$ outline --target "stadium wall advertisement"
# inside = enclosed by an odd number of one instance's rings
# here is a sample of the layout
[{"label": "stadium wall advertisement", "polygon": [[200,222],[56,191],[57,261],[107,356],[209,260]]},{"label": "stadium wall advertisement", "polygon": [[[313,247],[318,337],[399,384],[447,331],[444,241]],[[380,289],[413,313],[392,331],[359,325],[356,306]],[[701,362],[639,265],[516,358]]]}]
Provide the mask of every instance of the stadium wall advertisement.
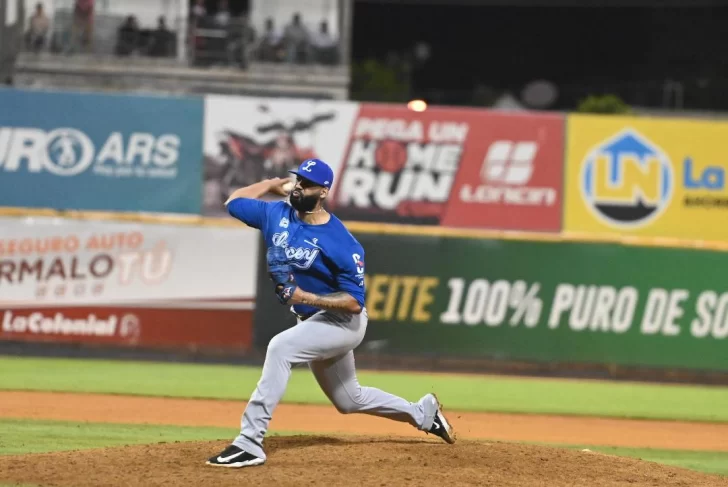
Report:
[{"label": "stadium wall advertisement", "polygon": [[270,177],[288,177],[288,171],[307,158],[320,157],[333,166],[336,176],[328,204],[343,220],[442,226],[458,229],[614,235],[720,242],[728,240],[728,226],[719,224],[728,205],[727,168],[720,152],[728,135],[728,123],[720,121],[499,111],[482,109],[431,107],[419,113],[401,105],[213,95],[201,97],[159,97],[2,89],[0,98],[0,206],[135,212],[162,212],[227,217],[223,203],[234,189]]},{"label": "stadium wall advertisement", "polygon": [[435,108],[419,113],[401,106],[343,102],[328,102],[218,96],[207,96],[205,109],[204,174],[204,214],[212,216],[225,214],[223,203],[234,189],[271,177],[285,177],[306,158],[318,157],[331,164],[336,175],[329,205],[341,218],[351,220],[441,225],[465,228],[486,228],[557,232],[561,230],[564,129],[565,116],[549,114],[510,114],[479,110]]},{"label": "stadium wall advertisement", "polygon": [[242,226],[234,228],[211,228],[192,226],[91,221],[49,218],[0,218],[0,332],[0,340],[52,341],[130,345],[145,347],[179,347],[204,348],[243,352],[250,347],[256,282],[258,242],[256,232]]},{"label": "stadium wall advertisement", "polygon": [[[697,371],[728,371],[728,359],[724,352],[728,338],[728,291],[723,270],[728,263],[728,254],[722,252],[629,246],[620,244],[552,242],[393,235],[353,232],[367,251],[366,300],[369,322],[364,348],[373,343],[379,356],[402,357],[411,356],[508,361],[597,364],[641,367],[691,369]],[[255,319],[256,346],[263,346],[270,338],[293,323],[288,310],[276,302],[268,278],[259,272],[258,307]]]},{"label": "stadium wall advertisement", "polygon": [[567,203],[565,209],[566,230],[589,233],[616,233],[625,235],[728,241],[728,188],[726,178],[728,167],[725,150],[728,133],[728,122],[716,121],[570,115],[568,119],[566,166]]},{"label": "stadium wall advertisement", "polygon": [[199,159],[202,148],[202,121],[204,105],[203,99],[81,93],[64,93],[0,89],[0,206],[134,212],[192,213],[199,214],[201,210],[201,170]]},{"label": "stadium wall advertisement", "polygon": [[[613,365],[705,371],[728,371],[728,363],[722,351],[728,338],[728,291],[722,271],[728,261],[728,252],[635,246],[612,243],[577,243],[568,241],[473,238],[393,234],[353,230],[367,251],[366,302],[370,322],[363,347],[385,357],[433,357],[515,362]],[[216,352],[237,356],[264,350],[272,336],[296,323],[292,313],[275,298],[267,272],[260,234],[240,224],[222,227],[94,221],[76,219],[0,217],[0,223],[0,341],[43,342]]]},{"label": "stadium wall advertisement", "polygon": [[[728,137],[726,122],[499,112],[473,109],[431,108],[423,113],[384,104],[220,96],[174,98],[0,90],[0,206],[133,212],[158,212],[223,217],[231,223],[223,204],[233,189],[264,178],[282,176],[306,158],[319,157],[333,165],[336,176],[328,207],[351,227],[366,249],[369,327],[364,346],[386,356],[446,357],[548,363],[580,363],[728,372],[724,343],[728,336],[728,287],[722,273],[728,262],[725,165],[720,151]],[[42,342],[216,351],[237,355],[264,348],[273,335],[296,323],[288,308],[279,304],[270,289],[259,234],[239,223],[230,226],[171,223],[133,223],[87,215],[83,217],[0,217],[0,342]]]}]

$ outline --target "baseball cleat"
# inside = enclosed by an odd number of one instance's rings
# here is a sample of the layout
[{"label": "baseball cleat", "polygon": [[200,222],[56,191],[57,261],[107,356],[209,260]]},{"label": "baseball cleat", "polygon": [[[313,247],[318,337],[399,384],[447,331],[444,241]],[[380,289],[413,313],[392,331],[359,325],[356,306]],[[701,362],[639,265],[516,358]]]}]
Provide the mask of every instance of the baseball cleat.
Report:
[{"label": "baseball cleat", "polygon": [[265,462],[265,459],[256,457],[236,446],[231,444],[219,454],[210,458],[206,463],[208,465],[231,468],[238,468],[261,465]]},{"label": "baseball cleat", "polygon": [[450,444],[455,444],[455,435],[453,427],[445,417],[442,411],[442,406],[435,394],[430,394],[436,405],[436,409],[432,425],[429,430],[426,431],[427,434],[432,434],[441,438],[446,442]]}]

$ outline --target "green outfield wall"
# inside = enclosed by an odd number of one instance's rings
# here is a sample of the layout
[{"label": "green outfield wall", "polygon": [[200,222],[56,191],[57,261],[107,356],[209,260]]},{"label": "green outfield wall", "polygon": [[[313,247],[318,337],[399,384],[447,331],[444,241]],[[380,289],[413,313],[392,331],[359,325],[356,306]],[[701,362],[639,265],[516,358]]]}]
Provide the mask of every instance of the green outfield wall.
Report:
[{"label": "green outfield wall", "polygon": [[728,253],[709,251],[631,246],[616,244],[487,240],[416,236],[357,234],[366,251],[367,306],[370,322],[366,340],[376,340],[380,354],[416,354],[532,361],[573,362],[728,371]]}]

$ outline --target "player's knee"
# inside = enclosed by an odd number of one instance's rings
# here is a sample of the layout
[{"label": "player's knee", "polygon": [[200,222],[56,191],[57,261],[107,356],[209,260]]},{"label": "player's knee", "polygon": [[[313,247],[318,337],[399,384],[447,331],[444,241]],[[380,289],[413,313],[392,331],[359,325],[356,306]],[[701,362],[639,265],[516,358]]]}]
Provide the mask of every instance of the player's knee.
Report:
[{"label": "player's knee", "polygon": [[281,358],[286,357],[288,352],[289,346],[285,338],[280,335],[276,335],[269,343],[267,349],[267,355],[273,358]]},{"label": "player's knee", "polygon": [[350,400],[343,401],[337,401],[335,404],[337,411],[342,414],[350,414],[358,412],[360,408],[358,404]]},{"label": "player's knee", "polygon": [[334,404],[338,412],[342,414],[350,414],[358,412],[362,410],[363,401],[361,399],[361,390],[357,389],[342,394],[335,398]]}]

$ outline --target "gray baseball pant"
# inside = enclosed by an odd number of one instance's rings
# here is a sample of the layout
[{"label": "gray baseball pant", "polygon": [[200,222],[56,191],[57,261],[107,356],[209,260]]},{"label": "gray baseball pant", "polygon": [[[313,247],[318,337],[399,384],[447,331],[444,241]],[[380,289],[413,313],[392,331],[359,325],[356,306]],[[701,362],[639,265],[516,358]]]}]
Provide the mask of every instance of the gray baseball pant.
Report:
[{"label": "gray baseball pant", "polygon": [[428,430],[432,425],[435,412],[425,411],[425,406],[419,402],[413,403],[373,387],[362,387],[357,380],[353,350],[363,341],[368,320],[365,308],[360,315],[323,311],[276,335],[269,343],[261,377],[242,415],[240,434],[232,443],[259,458],[267,458],[263,449],[263,440],[273,413],[284,394],[294,364],[308,363],[320,387],[339,412],[344,414],[360,413],[389,418],[401,422],[406,422],[421,430]]}]

